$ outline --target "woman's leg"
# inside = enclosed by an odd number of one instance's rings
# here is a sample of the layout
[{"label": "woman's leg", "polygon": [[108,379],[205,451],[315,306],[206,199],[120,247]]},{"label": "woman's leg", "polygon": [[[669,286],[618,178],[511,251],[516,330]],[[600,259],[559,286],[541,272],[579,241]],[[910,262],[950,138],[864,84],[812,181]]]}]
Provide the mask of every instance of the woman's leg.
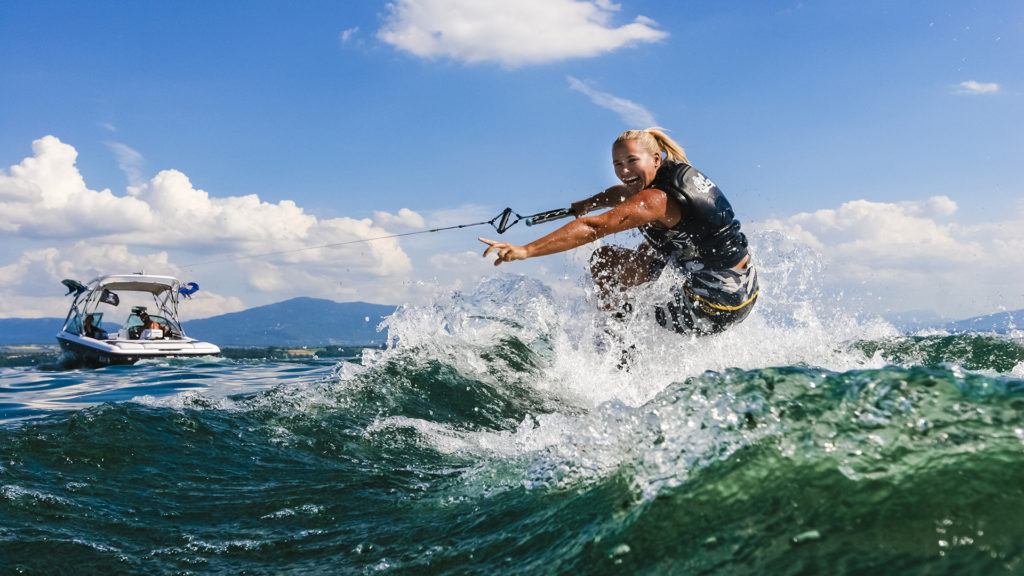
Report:
[{"label": "woman's leg", "polygon": [[618,246],[602,246],[595,251],[590,260],[591,273],[597,289],[599,306],[605,310],[619,310],[627,304],[626,291],[650,280],[653,254],[642,247],[638,249],[630,249]]}]

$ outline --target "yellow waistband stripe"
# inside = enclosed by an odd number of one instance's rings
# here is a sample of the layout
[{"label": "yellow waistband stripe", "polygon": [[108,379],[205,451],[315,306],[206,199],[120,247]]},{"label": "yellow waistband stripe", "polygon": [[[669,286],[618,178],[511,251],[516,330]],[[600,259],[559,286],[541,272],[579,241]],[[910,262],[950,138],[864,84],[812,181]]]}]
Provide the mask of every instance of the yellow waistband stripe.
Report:
[{"label": "yellow waistband stripe", "polygon": [[716,309],[728,311],[733,311],[738,310],[746,306],[752,302],[757,298],[759,291],[755,292],[751,298],[737,306],[724,306],[713,303],[695,294],[691,293],[691,296],[696,300]]}]

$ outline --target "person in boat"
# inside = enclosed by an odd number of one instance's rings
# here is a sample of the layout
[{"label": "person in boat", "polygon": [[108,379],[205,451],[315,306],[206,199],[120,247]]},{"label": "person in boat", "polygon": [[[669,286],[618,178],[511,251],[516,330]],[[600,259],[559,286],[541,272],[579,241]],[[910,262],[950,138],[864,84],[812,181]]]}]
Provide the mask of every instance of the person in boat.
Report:
[{"label": "person in boat", "polygon": [[[620,183],[571,206],[577,218],[549,234],[523,246],[480,238],[488,246],[482,255],[497,254],[494,265],[566,251],[621,231],[637,229],[646,240],[635,249],[612,245],[600,246],[590,258],[590,272],[596,287],[599,306],[621,318],[633,308],[628,298],[630,289],[658,278],[668,267],[678,270],[683,280],[654,311],[658,323],[679,333],[713,334],[747,318],[758,296],[758,282],[746,238],[727,198],[709,178],[691,166],[682,147],[666,135],[663,128],[624,131],[612,145],[612,163]],[[593,216],[588,213],[599,208],[611,208]]]},{"label": "person in boat", "polygon": [[140,332],[143,330],[161,330],[164,338],[171,336],[170,335],[170,330],[168,326],[158,322],[150,317],[146,311],[142,311],[139,315],[142,325]]},{"label": "person in boat", "polygon": [[87,337],[95,339],[103,339],[107,338],[107,333],[95,324],[95,318],[93,314],[86,314],[84,317],[82,329],[82,334]]}]

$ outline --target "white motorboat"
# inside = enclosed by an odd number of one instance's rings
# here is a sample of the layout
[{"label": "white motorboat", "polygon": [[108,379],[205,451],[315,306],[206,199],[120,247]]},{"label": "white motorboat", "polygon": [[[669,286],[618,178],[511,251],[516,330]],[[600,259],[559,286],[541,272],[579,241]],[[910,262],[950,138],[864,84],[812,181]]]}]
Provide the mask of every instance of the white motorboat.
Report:
[{"label": "white motorboat", "polygon": [[[199,288],[195,283],[182,284],[174,277],[140,274],[100,276],[85,284],[69,279],[61,281],[75,297],[62,328],[56,337],[62,348],[82,363],[89,365],[131,364],[141,359],[167,357],[212,356],[221,353],[219,347],[211,343],[199,341],[186,336],[179,320],[177,311],[180,296],[189,297]],[[122,324],[108,321],[126,316]]]}]

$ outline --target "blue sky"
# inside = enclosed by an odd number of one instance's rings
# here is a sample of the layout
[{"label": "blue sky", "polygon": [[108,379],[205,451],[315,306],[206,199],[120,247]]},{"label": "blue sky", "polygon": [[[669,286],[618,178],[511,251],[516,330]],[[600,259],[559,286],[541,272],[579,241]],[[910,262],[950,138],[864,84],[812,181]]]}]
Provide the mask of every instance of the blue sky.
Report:
[{"label": "blue sky", "polygon": [[[775,229],[821,253],[829,263],[829,283],[870,294],[879,314],[926,308],[952,318],[1024,307],[1024,243],[1017,232],[1024,223],[1024,136],[1024,4],[1014,1],[735,2],[394,0],[390,2],[96,3],[35,1],[0,5],[0,294],[0,317],[60,316],[66,307],[59,280],[142,269],[198,281],[204,288],[185,315],[205,316],[300,296],[396,304],[427,302],[436,290],[471,285],[490,273],[526,273],[553,284],[580,284],[583,256],[570,254],[492,269],[475,237],[494,233],[478,227],[271,257],[265,254],[490,219],[507,205],[524,214],[564,206],[614,183],[609,144],[621,131],[651,123],[667,127],[695,164],[725,191],[752,237]],[[522,243],[551,228],[518,226],[504,237]]]}]

